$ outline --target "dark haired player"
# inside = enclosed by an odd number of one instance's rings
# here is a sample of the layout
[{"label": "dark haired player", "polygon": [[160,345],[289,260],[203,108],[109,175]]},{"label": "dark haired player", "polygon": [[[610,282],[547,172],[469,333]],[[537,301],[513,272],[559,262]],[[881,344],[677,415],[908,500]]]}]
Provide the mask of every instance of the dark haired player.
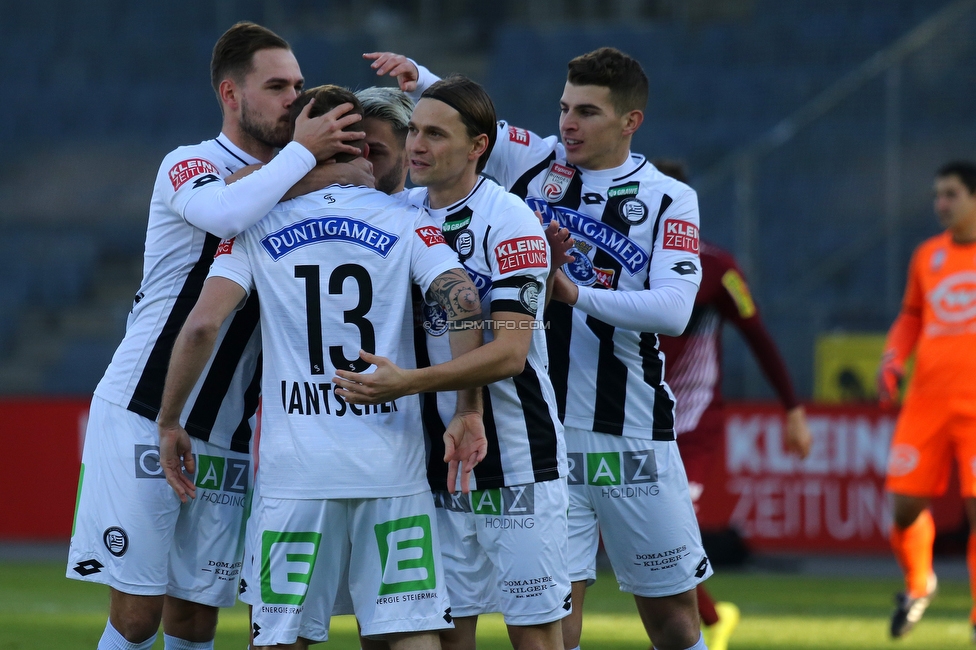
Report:
[{"label": "dark haired player", "polygon": [[[67,572],[68,577],[110,585],[110,616],[98,646],[102,650],[143,650],[152,646],[162,619],[167,650],[204,650],[213,646],[218,607],[233,605],[242,551],[239,539],[251,472],[248,450],[258,394],[258,300],[252,300],[227,321],[219,334],[215,354],[182,413],[181,421],[193,437],[193,452],[199,460],[197,485],[212,497],[183,505],[162,480],[156,420],[169,357],[176,335],[196,300],[222,237],[232,237],[261,218],[321,160],[340,152],[358,152],[345,142],[362,137],[362,133],[341,131],[361,118],[342,116],[351,106],[341,106],[317,119],[300,118],[293,132],[288,109],[301,90],[304,79],[288,43],[272,32],[252,23],[238,23],[221,36],[212,52],[211,79],[224,116],[219,137],[175,150],[164,158],[155,182],[146,237],[144,275],[127,324],[126,333],[91,402]],[[224,179],[247,165],[264,162],[264,168],[229,186]]]},{"label": "dark haired player", "polygon": [[[484,171],[538,212],[568,228],[576,241],[575,260],[557,273],[548,318],[549,369],[559,414],[566,428],[570,490],[570,577],[573,582],[573,613],[563,620],[564,645],[571,649],[579,643],[585,585],[595,579],[595,558],[600,531],[622,590],[633,593],[646,630],[658,650],[703,649],[694,587],[713,573],[702,546],[674,431],[674,398],[664,379],[664,360],[657,347],[657,333],[678,335],[686,328],[700,281],[698,198],[690,187],[658,172],[643,156],[630,152],[631,137],[642,124],[648,81],[638,61],[612,48],[602,48],[572,60],[560,104],[560,136],[545,138],[500,121],[496,144]],[[402,89],[425,88],[435,77],[397,54],[369,54],[378,73],[397,75]]]},{"label": "dark haired player", "polygon": [[[890,635],[896,638],[908,633],[921,618],[936,592],[937,581],[931,564],[935,527],[929,507],[930,499],[946,491],[953,460],[957,463],[961,491],[971,530],[966,551],[972,593],[976,594],[976,422],[976,206],[976,164],[969,161],[951,162],[939,169],[934,180],[934,210],[945,231],[918,245],[912,257],[901,312],[889,331],[879,376],[879,393],[883,404],[896,401],[906,359],[915,352],[914,371],[892,440],[885,488],[892,496],[894,521],[890,533],[891,546],[905,577],[905,591],[896,595],[896,608],[891,618]],[[976,604],[969,615],[976,641]]]}]

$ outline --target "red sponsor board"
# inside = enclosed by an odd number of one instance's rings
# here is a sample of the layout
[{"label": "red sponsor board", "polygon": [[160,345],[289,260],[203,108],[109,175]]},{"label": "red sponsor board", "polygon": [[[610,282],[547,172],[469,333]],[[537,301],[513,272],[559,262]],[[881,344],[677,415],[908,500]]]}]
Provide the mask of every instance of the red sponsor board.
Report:
[{"label": "red sponsor board", "polygon": [[[714,463],[699,504],[699,519],[702,529],[737,528],[753,550],[803,552],[891,552],[886,535],[891,522],[890,505],[883,488],[890,441],[898,413],[873,407],[807,406],[807,415],[813,441],[810,455],[802,461],[786,452],[784,441],[784,413],[775,405],[728,405],[723,435],[720,441],[722,462]],[[963,506],[954,477],[945,496],[933,502],[933,512],[938,530],[953,530],[964,522]]]},{"label": "red sponsor board", "polygon": [[0,540],[66,540],[70,537],[81,459],[81,452],[89,405],[89,399],[0,399],[0,430],[8,463],[0,476],[0,490],[6,495],[0,519]]},{"label": "red sponsor board", "polygon": [[437,244],[446,244],[446,241],[440,229],[436,227],[423,227],[415,230],[419,237],[423,240],[427,247],[431,247]]}]

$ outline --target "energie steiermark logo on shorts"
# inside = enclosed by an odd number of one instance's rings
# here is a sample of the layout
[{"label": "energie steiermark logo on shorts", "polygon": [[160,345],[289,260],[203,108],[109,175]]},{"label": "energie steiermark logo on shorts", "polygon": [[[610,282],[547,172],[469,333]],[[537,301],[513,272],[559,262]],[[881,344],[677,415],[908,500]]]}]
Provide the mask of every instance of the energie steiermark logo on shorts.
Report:
[{"label": "energie steiermark logo on shorts", "polygon": [[568,477],[568,485],[587,485],[608,488],[603,491],[605,496],[616,498],[630,496],[657,495],[657,487],[648,485],[658,482],[658,473],[654,449],[634,451],[615,452],[567,453],[569,471]]},{"label": "energie steiermark logo on shorts", "polygon": [[[198,490],[197,499],[219,505],[228,505],[243,508],[245,496],[248,490],[250,477],[250,460],[198,454],[195,458],[198,467],[194,481]],[[166,479],[160,463],[159,447],[152,445],[134,445],[135,477],[149,479]]]},{"label": "energie steiermark logo on shorts", "polygon": [[374,525],[374,530],[381,562],[382,578],[378,594],[377,605],[416,599],[399,595],[411,592],[432,592],[428,594],[414,594],[415,597],[436,597],[435,590],[437,586],[430,517],[426,514],[398,519]]},{"label": "energie steiermark logo on shorts", "polygon": [[298,613],[303,605],[316,561],[322,534],[317,532],[294,532],[264,531],[262,535],[260,572],[262,611],[268,613]]}]

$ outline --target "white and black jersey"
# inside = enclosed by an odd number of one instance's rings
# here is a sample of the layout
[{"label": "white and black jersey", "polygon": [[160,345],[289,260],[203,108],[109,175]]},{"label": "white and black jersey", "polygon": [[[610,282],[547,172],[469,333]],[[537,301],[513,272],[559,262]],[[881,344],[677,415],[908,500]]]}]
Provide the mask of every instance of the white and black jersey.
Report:
[{"label": "white and black jersey", "polygon": [[[567,163],[562,145],[553,137],[544,138],[500,121],[497,141],[485,171],[543,215],[546,222],[555,217],[575,237],[574,261],[562,267],[569,277],[579,286],[616,291],[638,291],[648,289],[652,280],[677,278],[700,283],[701,267],[698,257],[699,216],[696,195],[690,187],[661,173],[641,155],[633,155],[619,168],[597,171],[583,170]],[[655,332],[626,331],[564,304],[553,302],[546,313],[550,374],[555,391],[559,414],[567,426],[608,434],[665,440],[674,439],[674,398],[664,379],[664,361]]]},{"label": "white and black jersey", "polygon": [[[210,190],[213,184],[225,185],[223,179],[246,165],[260,163],[221,134],[218,138],[176,149],[165,157],[157,175],[152,196],[145,247],[143,279],[127,321],[126,334],[94,394],[154,421],[157,416],[171,351],[176,338],[199,295],[221,239],[187,222],[183,216],[187,204],[198,192]],[[252,432],[249,422],[258,406],[260,341],[257,297],[253,295],[250,301],[222,326],[213,354],[185,406],[180,420],[189,434],[219,446],[247,453]]]},{"label": "white and black jersey", "polygon": [[[491,384],[483,389],[485,430],[489,445],[486,458],[475,467],[473,488],[486,489],[553,480],[566,474],[566,453],[561,425],[554,407],[555,397],[549,378],[545,336],[541,328],[550,253],[540,222],[524,203],[487,178],[479,178],[475,188],[462,200],[446,208],[428,210],[479,291],[483,313],[497,319],[499,313],[510,312],[533,316],[532,338],[524,370],[519,375]],[[455,410],[456,396],[452,392],[422,395],[423,418],[430,445],[428,476],[432,488],[442,490],[446,487],[447,466],[444,462],[443,433]],[[416,330],[417,360],[420,367],[451,360],[446,315],[439,307],[424,306],[422,326]],[[426,189],[409,191],[410,200],[417,205],[425,205]],[[492,330],[485,328],[485,341],[492,340]]]},{"label": "white and black jersey", "polygon": [[436,276],[461,266],[428,214],[398,199],[367,188],[331,186],[324,190],[281,203],[259,222],[234,239],[225,241],[209,274],[224,277],[261,294],[263,357],[263,397],[259,479],[263,497],[292,499],[365,498],[403,496],[426,491],[426,455],[418,398],[409,396],[379,405],[357,406],[343,401],[331,381],[336,369],[364,372],[371,366],[358,357],[361,349],[387,358],[403,368],[415,364],[412,327],[411,286],[417,283],[425,293]]}]

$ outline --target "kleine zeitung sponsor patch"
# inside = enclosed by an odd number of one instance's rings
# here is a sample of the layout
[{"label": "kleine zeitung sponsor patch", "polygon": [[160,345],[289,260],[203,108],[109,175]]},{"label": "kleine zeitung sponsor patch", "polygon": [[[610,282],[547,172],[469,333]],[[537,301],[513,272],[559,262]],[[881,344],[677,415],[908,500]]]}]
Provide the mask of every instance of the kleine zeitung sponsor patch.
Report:
[{"label": "kleine zeitung sponsor patch", "polygon": [[168,175],[175,191],[177,190],[190,179],[203,174],[213,174],[219,176],[219,172],[216,166],[207,160],[198,158],[193,158],[178,162],[169,170]]},{"label": "kleine zeitung sponsor patch", "polygon": [[507,240],[496,246],[494,252],[501,273],[505,273],[530,268],[548,268],[549,264],[545,239],[537,236],[530,236]]},{"label": "kleine zeitung sponsor patch", "polygon": [[697,226],[688,222],[676,219],[665,219],[663,248],[667,250],[678,250],[698,254],[700,249],[699,230]]}]

